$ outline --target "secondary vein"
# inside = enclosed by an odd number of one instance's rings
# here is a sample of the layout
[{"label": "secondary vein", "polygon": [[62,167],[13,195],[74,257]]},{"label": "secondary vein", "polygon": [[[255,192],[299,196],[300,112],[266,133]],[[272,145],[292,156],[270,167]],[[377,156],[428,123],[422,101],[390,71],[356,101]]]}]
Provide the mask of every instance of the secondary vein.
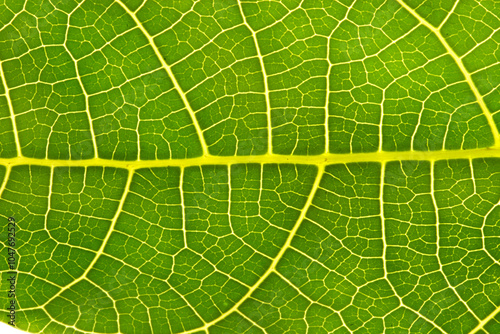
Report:
[{"label": "secondary vein", "polygon": [[201,327],[188,331],[183,334],[187,334],[205,330],[233,312],[237,311],[241,304],[251,296],[255,290],[257,290],[260,286],[270,274],[276,271],[276,267],[279,262],[290,245],[303,220],[304,220],[307,212],[312,203],[324,172],[324,166],[320,166],[317,173],[315,181],[310,192],[310,194],[301,212],[301,213],[283,246],[282,247],[267,270],[259,279],[239,301],[233,305],[233,307],[215,319]]},{"label": "secondary vein", "polygon": [[123,4],[121,0],[115,0],[130,16],[147,39],[153,50],[172,81],[183,102],[187,109],[200,141],[202,148],[204,156],[209,155],[208,147],[204,138],[202,130],[196,118],[195,113],[190,104],[184,92],[180,86],[170,67],[166,62],[157,47],[151,35],[147,31],[139,20],[133,12],[129,10],[127,6]]},{"label": "secondary vein", "polygon": [[[493,119],[493,117],[485,103],[483,98],[475,84],[470,74],[465,67],[460,57],[454,51],[440,32],[440,28],[436,28],[418,14],[409,6],[401,0],[397,0],[399,4],[418,20],[421,24],[428,28],[437,37],[448,53],[454,60],[457,65],[464,76],[466,81],[474,95],[482,111],[485,116],[490,127],[494,138],[495,146],[496,147],[500,146],[500,133]],[[443,22],[440,27],[444,24]]]}]

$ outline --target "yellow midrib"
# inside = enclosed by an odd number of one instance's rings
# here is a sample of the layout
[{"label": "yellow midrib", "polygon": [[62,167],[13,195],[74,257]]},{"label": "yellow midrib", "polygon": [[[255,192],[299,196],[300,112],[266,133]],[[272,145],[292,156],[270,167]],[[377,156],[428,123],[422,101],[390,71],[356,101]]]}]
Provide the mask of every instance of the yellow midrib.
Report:
[{"label": "yellow midrib", "polygon": [[5,166],[34,165],[52,167],[88,167],[97,166],[121,168],[131,170],[135,170],[143,168],[168,167],[184,167],[204,165],[226,165],[255,163],[260,164],[304,164],[321,166],[340,163],[371,162],[378,162],[382,163],[390,161],[413,160],[426,160],[431,161],[457,159],[500,158],[500,147],[466,150],[450,150],[430,151],[380,152],[340,154],[328,153],[310,156],[268,154],[248,156],[216,156],[208,155],[194,158],[162,160],[142,160],[128,161],[97,158],[82,160],[72,160],[40,159],[24,157],[8,158],[0,158],[0,164]]}]

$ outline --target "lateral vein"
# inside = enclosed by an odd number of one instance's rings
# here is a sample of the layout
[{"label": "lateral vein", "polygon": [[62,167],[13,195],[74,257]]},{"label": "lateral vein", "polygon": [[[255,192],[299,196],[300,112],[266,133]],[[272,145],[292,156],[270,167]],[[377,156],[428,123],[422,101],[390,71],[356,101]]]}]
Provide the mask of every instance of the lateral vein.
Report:
[{"label": "lateral vein", "polygon": [[173,83],[175,88],[179,94],[183,102],[187,109],[200,141],[202,148],[204,157],[205,156],[209,155],[208,147],[204,138],[203,133],[199,124],[196,118],[195,113],[190,104],[184,92],[180,86],[169,65],[168,65],[159,51],[151,35],[150,35],[136,16],[127,6],[123,4],[121,0],[115,0],[130,16],[133,19],[137,26],[148,40],[157,57],[171,79]]},{"label": "lateral vein", "polygon": [[500,306],[499,306],[489,315],[486,318],[479,322],[479,324],[468,334],[474,334],[483,329],[486,324],[494,318],[495,318],[497,314],[500,314]]},{"label": "lateral vein", "polygon": [[233,312],[238,311],[238,309],[244,301],[248,299],[260,286],[271,273],[276,271],[276,266],[283,256],[285,252],[290,246],[291,242],[305,217],[308,210],[312,203],[324,172],[324,166],[320,166],[318,169],[315,181],[313,185],[308,198],[293,228],[290,232],[285,242],[269,267],[266,271],[244,296],[227,311],[215,319],[201,327],[191,330],[182,333],[187,334],[205,330]]},{"label": "lateral vein", "polygon": [[409,6],[401,0],[397,0],[400,5],[404,8],[412,15],[423,25],[433,32],[445,48],[448,54],[452,57],[464,76],[480,107],[487,120],[492,132],[494,139],[495,147],[500,146],[500,133],[493,119],[493,117],[485,103],[483,98],[476,86],[470,74],[465,67],[460,57],[454,51],[440,32],[440,27],[444,24],[443,22],[439,28],[436,28],[418,14]]},{"label": "lateral vein", "polygon": [[244,14],[242,6],[241,1],[237,1],[239,8],[241,14],[245,25],[248,28],[252,35],[253,40],[255,44],[260,65],[262,69],[264,87],[265,95],[266,106],[268,137],[268,152],[272,154],[273,153],[272,140],[272,130],[271,115],[270,94],[268,86],[267,74],[262,54],[260,48],[258,44],[256,33],[251,27],[248,23],[245,15]]},{"label": "lateral vein", "polygon": [[47,300],[44,304],[39,306],[43,308],[53,300],[59,296],[65,291],[69,289],[75,285],[79,282],[87,278],[87,275],[104,252],[104,249],[107,244],[110,237],[113,231],[119,216],[122,211],[126,197],[129,192],[133,177],[134,173],[133,171],[129,171],[128,174],[126,184],[123,191],[123,194],[120,200],[118,207],[112,220],[108,231],[102,242],[101,246],[95,255],[92,261],[88,266],[86,270],[76,279],[72,282],[60,290],[52,297]]},{"label": "lateral vein", "polygon": [[9,110],[12,123],[15,142],[17,152],[17,156],[22,156],[20,142],[18,133],[17,128],[14,111],[12,101],[10,97],[9,90],[5,76],[2,64],[0,61],[0,77],[2,82],[0,84],[4,84],[5,94]]}]

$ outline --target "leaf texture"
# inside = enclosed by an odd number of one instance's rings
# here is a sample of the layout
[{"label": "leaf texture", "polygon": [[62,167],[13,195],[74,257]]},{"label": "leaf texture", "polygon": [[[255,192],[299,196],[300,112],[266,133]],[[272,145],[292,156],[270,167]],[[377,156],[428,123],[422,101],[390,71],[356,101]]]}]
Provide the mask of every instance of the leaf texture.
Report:
[{"label": "leaf texture", "polygon": [[[0,214],[3,221],[0,304],[9,306],[8,216],[16,219],[16,327],[31,333],[433,333],[500,334],[500,81],[500,3],[492,0],[335,0],[83,0],[4,0],[0,5]],[[8,309],[2,309],[2,322],[9,322]]]}]

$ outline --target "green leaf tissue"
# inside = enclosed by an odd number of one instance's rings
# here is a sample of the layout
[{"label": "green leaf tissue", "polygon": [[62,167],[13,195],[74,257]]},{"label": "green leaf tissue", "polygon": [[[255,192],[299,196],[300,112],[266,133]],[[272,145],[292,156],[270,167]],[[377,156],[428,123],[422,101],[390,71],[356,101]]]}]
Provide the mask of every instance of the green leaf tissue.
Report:
[{"label": "green leaf tissue", "polygon": [[221,334],[378,334],[499,334],[500,328],[500,1],[494,0],[0,0],[0,321],[28,333]]}]

